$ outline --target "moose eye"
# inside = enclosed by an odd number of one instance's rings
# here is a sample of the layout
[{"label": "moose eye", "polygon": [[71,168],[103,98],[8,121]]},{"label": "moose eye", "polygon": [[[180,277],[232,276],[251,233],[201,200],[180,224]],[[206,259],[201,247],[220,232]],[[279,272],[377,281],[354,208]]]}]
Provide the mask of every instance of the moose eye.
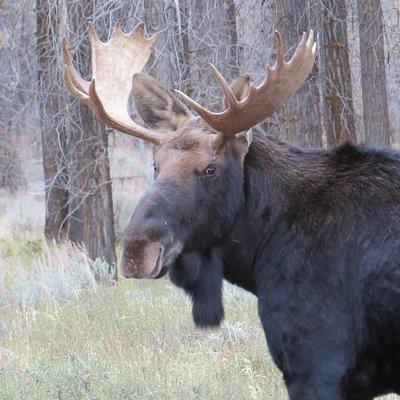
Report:
[{"label": "moose eye", "polygon": [[206,177],[207,176],[210,177],[215,175],[216,171],[216,167],[214,165],[210,165],[205,169],[204,173]]},{"label": "moose eye", "polygon": [[158,169],[159,169],[157,164],[153,164],[154,173],[157,174],[158,174]]}]

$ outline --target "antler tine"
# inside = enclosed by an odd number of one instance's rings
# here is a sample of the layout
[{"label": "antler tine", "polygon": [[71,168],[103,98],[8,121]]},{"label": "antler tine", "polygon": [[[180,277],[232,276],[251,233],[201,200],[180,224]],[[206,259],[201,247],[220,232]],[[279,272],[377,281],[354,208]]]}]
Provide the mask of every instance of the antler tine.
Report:
[{"label": "antler tine", "polygon": [[238,102],[231,88],[225,79],[215,66],[212,63],[208,63],[211,68],[214,75],[217,79],[220,84],[220,85],[224,92],[229,107],[234,110],[239,110],[238,103]]},{"label": "antler tine", "polygon": [[127,134],[158,144],[162,141],[161,135],[155,131],[142,127],[134,122],[129,115],[128,108],[129,98],[132,88],[132,79],[134,74],[142,71],[150,56],[155,43],[155,36],[147,39],[144,34],[143,24],[139,24],[128,34],[124,34],[118,23],[114,28],[113,32],[108,42],[104,43],[99,40],[92,22],[89,27],[92,56],[92,79],[90,83],[81,78],[74,67],[69,53],[67,40],[63,38],[64,76],[66,85],[71,94],[89,106],[96,116],[112,128]]},{"label": "antler tine", "polygon": [[284,57],[283,40],[281,35],[279,31],[275,30],[276,42],[276,60],[275,64],[276,66],[283,65],[285,62]]},{"label": "antler tine", "polygon": [[263,82],[257,88],[251,82],[249,93],[245,99],[238,101],[233,94],[225,80],[213,65],[211,67],[223,89],[228,102],[228,108],[221,113],[214,113],[206,109],[179,91],[186,103],[194,109],[213,128],[221,133],[224,137],[225,141],[239,133],[247,130],[269,116],[300,87],[311,71],[316,55],[316,44],[314,40],[314,33],[311,29],[309,35],[304,34],[291,59],[287,63],[284,58],[283,41],[280,33],[276,31],[276,61],[274,67],[267,66],[267,73]]},{"label": "antler tine", "polygon": [[65,36],[62,40],[62,51],[64,66],[64,77],[68,79],[66,79],[66,83],[68,86],[72,86],[74,91],[76,91],[83,100],[87,98],[89,91],[89,83],[80,76],[77,72],[72,62],[71,57],[69,51],[69,44]]},{"label": "antler tine", "polygon": [[[239,110],[239,102],[236,98],[231,88],[225,79],[215,66],[211,63],[209,63],[209,67],[210,66],[214,75],[217,79],[224,92],[228,104],[228,108],[234,110]],[[202,118],[212,126],[212,121],[220,114],[211,112],[203,107],[188,96],[184,93],[176,89],[175,88],[175,92],[181,96],[187,104],[193,108]]]},{"label": "antler tine", "polygon": [[79,100],[83,102],[88,105],[89,100],[89,96],[85,93],[78,89],[77,89],[73,83],[73,79],[71,75],[71,72],[69,67],[65,66],[64,69],[64,80],[67,87],[67,88],[71,94]]},{"label": "antler tine", "polygon": [[[112,35],[113,37],[115,33],[119,34],[123,34],[122,28],[119,22],[120,21],[117,21],[114,27]],[[136,27],[137,28],[138,24]]]},{"label": "antler tine", "polygon": [[296,49],[295,52],[292,57],[289,61],[288,64],[292,62],[292,60],[294,60],[303,54],[304,50],[306,47],[308,42],[308,37],[309,37],[313,36],[313,30],[310,30],[309,36],[307,37],[306,33],[304,32],[303,31],[301,40]]},{"label": "antler tine", "polygon": [[211,119],[209,122],[210,116],[214,115],[215,114],[211,112],[192,99],[187,95],[181,91],[177,89],[174,89],[174,92],[181,96],[184,101],[194,110],[205,120],[211,125]]},{"label": "antler tine", "polygon": [[90,21],[88,25],[89,38],[90,40],[91,45],[92,45],[97,42],[101,43],[101,42],[98,37],[97,34],[93,21]]},{"label": "antler tine", "polygon": [[96,90],[96,80],[92,79],[89,87],[90,107],[93,112],[96,116],[110,127],[120,132],[125,133],[150,142],[157,145],[161,143],[161,139],[157,133],[134,123],[131,119],[127,120],[122,117],[115,117],[107,111]]},{"label": "antler tine", "polygon": [[309,35],[307,41],[307,46],[309,46],[313,43],[315,43],[314,40],[314,33],[313,29],[310,29]]}]

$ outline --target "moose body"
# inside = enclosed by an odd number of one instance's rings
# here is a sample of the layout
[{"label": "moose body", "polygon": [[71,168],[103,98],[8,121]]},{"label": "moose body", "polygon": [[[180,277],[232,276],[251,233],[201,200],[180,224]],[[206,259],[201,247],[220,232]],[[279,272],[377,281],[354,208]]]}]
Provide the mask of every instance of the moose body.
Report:
[{"label": "moose body", "polygon": [[[400,153],[392,150],[378,150],[354,146],[348,143],[331,150],[302,150],[279,143],[260,133],[255,135],[244,163],[243,202],[230,231],[218,245],[222,254],[225,279],[250,291],[258,297],[259,314],[273,359],[283,373],[291,399],[369,399],[381,394],[400,391]],[[208,309],[210,300],[203,306],[210,325],[220,313],[218,303],[214,312]]]},{"label": "moose body", "polygon": [[[155,155],[156,179],[139,201],[125,231],[120,270],[126,278],[157,278],[169,272],[173,282],[185,289],[193,298],[193,317],[199,326],[217,325],[223,317],[222,282],[224,278],[258,296],[258,310],[269,348],[275,362],[282,371],[291,400],[366,400],[388,392],[400,393],[400,153],[393,150],[378,150],[346,143],[332,150],[308,150],[296,148],[272,139],[252,127],[275,111],[301,84],[311,70],[315,56],[313,34],[303,38],[290,61],[284,62],[282,40],[278,34],[276,63],[260,86],[251,85],[248,75],[242,75],[229,85],[214,68],[215,74],[225,93],[223,113],[211,113],[188,98],[183,97],[201,117],[195,117],[164,87],[152,78],[139,73],[150,55],[154,40],[143,37],[143,26],[126,35],[117,27],[109,42],[102,44],[91,29],[94,63],[94,77],[91,83],[82,80],[74,69],[64,41],[65,77],[69,90],[89,106],[96,115],[113,128],[159,145]],[[148,128],[139,127],[128,115],[127,105],[131,88],[138,111]]]}]

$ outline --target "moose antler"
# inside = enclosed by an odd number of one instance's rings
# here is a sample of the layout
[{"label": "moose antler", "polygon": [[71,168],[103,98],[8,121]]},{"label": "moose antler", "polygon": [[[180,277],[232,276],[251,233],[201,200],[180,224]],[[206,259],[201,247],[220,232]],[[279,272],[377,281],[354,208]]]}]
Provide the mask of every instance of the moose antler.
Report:
[{"label": "moose antler", "polygon": [[276,31],[277,44],[276,61],[273,67],[267,66],[267,73],[263,82],[257,87],[251,82],[248,96],[241,101],[237,100],[230,86],[216,68],[211,64],[212,71],[219,82],[224,92],[228,106],[223,112],[215,113],[207,110],[182,92],[176,90],[188,104],[213,128],[221,134],[217,147],[222,147],[228,139],[238,133],[243,132],[265,119],[276,111],[280,105],[288,99],[300,87],[311,71],[316,55],[316,45],[312,29],[308,36],[304,33],[296,50],[290,61],[286,62],[284,58],[283,43],[280,33]]},{"label": "moose antler", "polygon": [[101,42],[97,36],[93,24],[89,25],[89,30],[92,53],[92,82],[85,81],[77,72],[72,63],[68,48],[68,41],[63,37],[64,79],[67,87],[71,94],[88,105],[95,115],[109,126],[117,130],[151,142],[158,145],[162,140],[157,132],[142,127],[134,122],[129,115],[128,110],[129,97],[132,89],[132,79],[134,74],[142,71],[150,56],[155,44],[156,37],[145,38],[143,24],[138,24],[130,33],[125,34],[117,22],[109,41],[105,43]]}]

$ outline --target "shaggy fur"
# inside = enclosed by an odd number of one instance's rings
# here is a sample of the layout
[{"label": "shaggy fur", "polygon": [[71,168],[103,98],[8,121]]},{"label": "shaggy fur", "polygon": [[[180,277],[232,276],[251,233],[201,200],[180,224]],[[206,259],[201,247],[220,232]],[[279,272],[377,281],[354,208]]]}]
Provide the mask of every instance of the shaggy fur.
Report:
[{"label": "shaggy fur", "polygon": [[224,317],[224,312],[222,300],[223,266],[221,255],[218,248],[213,248],[208,254],[202,255],[193,251],[184,253],[169,271],[169,275],[172,282],[179,287],[184,289],[187,294],[191,297],[193,306],[192,311],[194,321],[198,327],[202,328],[218,326]]},{"label": "shaggy fur", "polygon": [[[230,176],[242,190],[214,207],[212,221],[202,224],[185,245],[191,251],[183,255],[172,269],[171,279],[192,295],[194,320],[201,326],[217,324],[222,316],[220,257],[208,259],[192,251],[205,252],[210,240],[199,241],[199,237],[218,240],[223,260],[224,278],[256,294],[259,300],[259,314],[273,359],[282,371],[291,399],[369,399],[388,392],[400,392],[400,214],[400,154],[392,150],[378,150],[346,144],[332,150],[300,150],[272,140],[259,133],[254,138],[244,162],[244,176]],[[218,214],[225,215],[218,207],[231,208],[235,215],[228,227],[218,221]],[[191,270],[188,283],[181,269]],[[219,226],[216,233],[210,226]]]},{"label": "shaggy fur", "polygon": [[[153,185],[139,202],[126,231],[122,263],[124,275],[129,277],[160,276],[169,269],[174,282],[185,289],[193,297],[193,313],[196,323],[202,326],[218,324],[223,314],[221,288],[222,277],[258,296],[258,310],[269,349],[275,362],[282,372],[291,400],[333,400],[368,399],[390,392],[400,393],[400,155],[399,151],[368,148],[347,143],[330,150],[299,149],[274,140],[257,131],[249,148],[250,136],[231,139],[220,155],[213,152],[213,133],[202,119],[189,117],[176,131],[176,136],[160,146],[156,154],[157,176]],[[212,177],[206,175],[207,165],[212,165],[216,172]],[[163,258],[163,270],[159,271],[159,248]]]},{"label": "shaggy fur", "polygon": [[392,150],[380,150],[354,146],[348,143],[329,151],[299,150],[257,135],[245,160],[244,206],[237,214],[233,227],[221,246],[224,256],[225,278],[255,293],[259,301],[259,314],[273,359],[283,373],[291,399],[369,399],[388,392],[400,393],[400,162],[400,154]]}]

